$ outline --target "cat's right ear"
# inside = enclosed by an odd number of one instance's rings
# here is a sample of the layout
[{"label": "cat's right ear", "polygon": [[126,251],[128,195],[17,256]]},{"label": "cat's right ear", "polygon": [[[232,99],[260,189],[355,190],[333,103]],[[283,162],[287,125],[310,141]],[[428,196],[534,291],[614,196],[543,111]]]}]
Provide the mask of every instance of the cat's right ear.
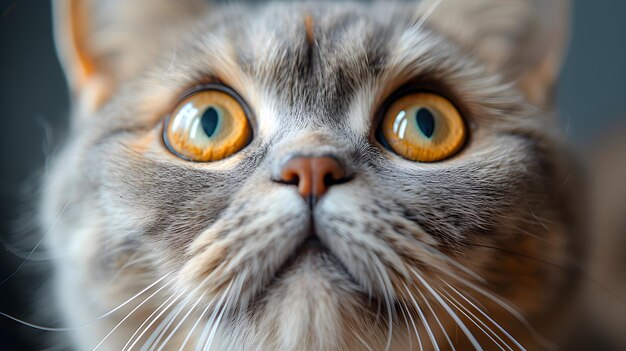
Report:
[{"label": "cat's right ear", "polygon": [[89,44],[89,5],[87,1],[73,0],[57,0],[53,2],[54,26],[54,31],[57,54],[66,76],[73,100],[78,100],[83,107],[91,110],[97,108],[109,95],[114,85],[113,80],[105,71]]},{"label": "cat's right ear", "polygon": [[165,42],[171,40],[175,32],[173,29],[201,14],[206,10],[206,1],[200,0],[53,0],[54,20],[54,31],[57,53],[65,73],[75,106],[83,112],[94,111],[105,102],[120,83],[133,77],[143,70],[148,61],[154,59]]}]

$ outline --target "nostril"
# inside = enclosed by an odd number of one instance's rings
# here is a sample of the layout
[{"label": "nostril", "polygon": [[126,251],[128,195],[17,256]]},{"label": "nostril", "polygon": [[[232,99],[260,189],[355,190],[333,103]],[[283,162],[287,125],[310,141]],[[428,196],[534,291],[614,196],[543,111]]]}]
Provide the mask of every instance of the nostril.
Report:
[{"label": "nostril", "polygon": [[332,173],[328,173],[324,176],[323,181],[324,185],[327,187],[332,185],[335,184],[335,179]]},{"label": "nostril", "polygon": [[287,168],[283,168],[278,178],[273,180],[276,182],[289,185],[298,185],[300,181],[300,174],[298,173],[298,169],[296,169],[289,167],[285,167]]},{"label": "nostril", "polygon": [[300,177],[296,174],[294,174],[289,177],[285,177],[280,181],[279,182],[289,185],[298,185],[300,181]]},{"label": "nostril", "polygon": [[336,177],[334,173],[329,172],[324,176],[323,181],[324,185],[327,187],[337,184],[340,181],[341,177]]},{"label": "nostril", "polygon": [[332,173],[328,173],[324,176],[323,180],[325,187],[329,187],[333,185],[337,185],[342,184],[347,182],[352,178],[348,177],[344,177],[343,175],[337,175]]}]

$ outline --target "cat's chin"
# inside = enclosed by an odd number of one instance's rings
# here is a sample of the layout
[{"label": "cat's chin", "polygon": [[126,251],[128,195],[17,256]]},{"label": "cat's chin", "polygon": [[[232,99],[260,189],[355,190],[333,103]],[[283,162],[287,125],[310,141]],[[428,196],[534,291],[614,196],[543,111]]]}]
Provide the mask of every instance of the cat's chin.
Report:
[{"label": "cat's chin", "polygon": [[[255,341],[251,349],[267,341],[267,349],[336,349],[336,345],[345,343],[344,330],[360,329],[375,330],[364,326],[372,326],[369,317],[377,306],[367,301],[366,295],[331,251],[320,242],[310,238],[277,273],[271,283],[258,293],[254,303],[248,308],[250,324],[254,325],[249,331]],[[254,330],[277,330],[275,337],[271,340],[257,339],[258,335]],[[307,347],[302,345],[318,345]]]}]

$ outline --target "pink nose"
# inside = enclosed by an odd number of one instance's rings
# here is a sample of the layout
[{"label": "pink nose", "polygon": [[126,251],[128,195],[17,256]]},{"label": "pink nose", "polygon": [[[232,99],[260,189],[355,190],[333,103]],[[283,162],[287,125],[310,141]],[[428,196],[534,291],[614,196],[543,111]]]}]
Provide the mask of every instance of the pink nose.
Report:
[{"label": "pink nose", "polygon": [[344,167],[335,159],[331,157],[326,156],[322,157],[295,157],[286,162],[281,169],[280,180],[285,183],[297,185],[300,195],[307,201],[312,198],[316,200],[322,197],[328,190],[333,185],[340,183],[344,180],[346,174]]}]

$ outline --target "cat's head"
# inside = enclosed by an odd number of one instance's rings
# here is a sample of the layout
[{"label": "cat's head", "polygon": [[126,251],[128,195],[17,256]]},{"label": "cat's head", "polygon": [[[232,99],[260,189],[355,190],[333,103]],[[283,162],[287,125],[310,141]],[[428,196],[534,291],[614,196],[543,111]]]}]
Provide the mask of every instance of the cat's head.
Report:
[{"label": "cat's head", "polygon": [[[551,94],[564,46],[565,10],[561,1],[444,0],[440,1],[352,3],[345,2],[208,5],[198,1],[59,1],[56,11],[58,48],[74,98],[71,137],[50,178],[43,213],[47,224],[61,216],[50,245],[75,247],[78,276],[88,284],[84,295],[103,301],[113,293],[127,297],[149,282],[163,278],[157,306],[171,296],[200,322],[196,336],[203,342],[216,333],[216,345],[254,345],[282,349],[363,347],[361,341],[375,348],[417,344],[416,332],[424,343],[448,344],[447,335],[457,334],[457,347],[474,344],[536,345],[542,337],[535,335],[567,280],[564,274],[523,256],[563,263],[570,249],[562,197],[564,176],[555,145],[551,116]],[[115,276],[117,280],[104,289],[100,280]]]}]

